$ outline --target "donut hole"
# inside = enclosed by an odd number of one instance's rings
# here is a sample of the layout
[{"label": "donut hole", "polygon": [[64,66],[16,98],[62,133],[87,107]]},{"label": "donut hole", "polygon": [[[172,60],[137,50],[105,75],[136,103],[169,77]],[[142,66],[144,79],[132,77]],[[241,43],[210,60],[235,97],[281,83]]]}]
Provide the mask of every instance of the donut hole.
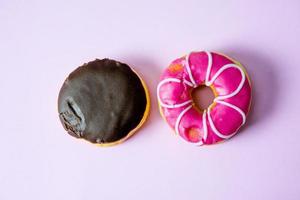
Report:
[{"label": "donut hole", "polygon": [[191,94],[195,107],[202,111],[206,109],[212,104],[215,97],[213,90],[211,88],[204,85],[202,85],[192,90]]}]

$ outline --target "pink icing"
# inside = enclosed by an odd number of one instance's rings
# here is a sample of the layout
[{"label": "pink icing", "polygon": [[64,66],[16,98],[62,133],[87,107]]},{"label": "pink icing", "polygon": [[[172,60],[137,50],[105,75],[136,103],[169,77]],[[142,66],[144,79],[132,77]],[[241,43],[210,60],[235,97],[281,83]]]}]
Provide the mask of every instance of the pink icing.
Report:
[{"label": "pink icing", "polygon": [[[205,84],[207,71],[209,63],[209,56],[210,54],[212,63],[208,81],[225,65],[230,64],[236,65],[236,63],[230,59],[222,55],[215,53],[211,53],[202,51],[204,52],[194,52],[189,55],[188,60],[188,66],[186,57],[182,57],[173,61],[169,67],[164,71],[161,77],[161,81],[167,79],[165,83],[158,88],[158,97],[160,98],[160,102],[167,105],[176,105],[191,100],[191,91],[193,87],[187,83],[193,83],[193,78],[196,85],[194,87]],[[203,119],[203,113],[194,107],[193,102],[180,107],[170,108],[161,106],[161,110],[167,122],[172,128],[176,130],[176,122],[180,114],[186,109],[189,109],[183,114],[178,126],[178,133],[185,141],[193,143],[213,144],[226,139],[223,137],[219,137],[212,128],[208,118],[208,113]],[[237,110],[223,104],[216,102],[214,107],[210,108],[210,115],[213,123],[218,132],[225,136],[230,136],[236,133],[243,123],[242,115]],[[242,79],[242,74],[240,70],[232,67],[224,70],[215,80],[211,85],[215,90],[217,96],[228,95],[235,91],[241,83]],[[248,114],[250,106],[251,96],[251,87],[248,78],[245,78],[245,81],[237,94],[229,98],[221,100],[237,107],[246,115]],[[205,120],[207,128],[207,137],[204,138],[205,131],[204,130],[203,120]],[[173,81],[167,82],[169,78],[181,81],[178,83]],[[190,69],[192,77],[188,74],[188,68]],[[193,105],[191,109],[187,108],[192,105]],[[191,132],[193,133],[191,137]]]}]

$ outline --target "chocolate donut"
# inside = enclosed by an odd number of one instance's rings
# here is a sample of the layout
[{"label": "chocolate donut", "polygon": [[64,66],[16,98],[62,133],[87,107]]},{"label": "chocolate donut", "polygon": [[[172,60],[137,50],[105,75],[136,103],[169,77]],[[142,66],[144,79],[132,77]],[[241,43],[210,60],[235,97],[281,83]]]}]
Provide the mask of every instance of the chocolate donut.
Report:
[{"label": "chocolate donut", "polygon": [[120,143],[132,135],[145,121],[149,111],[149,96],[146,86],[140,77],[126,64],[110,59],[97,59],[79,67],[71,73],[65,81],[60,91],[58,99],[58,107],[59,117],[64,127],[71,136],[84,139],[92,143],[100,144],[100,146],[108,146]]}]

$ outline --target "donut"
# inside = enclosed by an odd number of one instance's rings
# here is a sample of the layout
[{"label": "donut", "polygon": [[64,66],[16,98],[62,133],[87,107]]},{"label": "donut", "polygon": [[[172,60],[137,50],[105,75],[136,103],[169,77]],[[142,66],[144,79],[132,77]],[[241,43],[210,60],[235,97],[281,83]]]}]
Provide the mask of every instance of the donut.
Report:
[{"label": "donut", "polygon": [[[245,124],[247,115],[249,113],[252,93],[249,77],[244,67],[238,62],[222,54],[213,52],[203,51],[191,53],[175,60],[165,69],[161,76],[160,81],[157,87],[157,95],[160,112],[162,116],[180,138],[191,144],[200,145],[208,145],[218,143],[235,135],[241,127]],[[194,89],[201,86],[205,86],[210,87],[214,94],[214,100],[206,109],[202,110],[198,108],[192,98],[191,94]]]},{"label": "donut", "polygon": [[60,90],[58,98],[58,108],[59,118],[64,128],[71,136],[102,146],[110,146],[118,144],[124,141],[134,134],[139,127],[144,123],[149,112],[150,103],[148,91],[144,82],[136,72],[126,64],[110,59],[97,59],[79,67],[71,73],[64,82]]}]

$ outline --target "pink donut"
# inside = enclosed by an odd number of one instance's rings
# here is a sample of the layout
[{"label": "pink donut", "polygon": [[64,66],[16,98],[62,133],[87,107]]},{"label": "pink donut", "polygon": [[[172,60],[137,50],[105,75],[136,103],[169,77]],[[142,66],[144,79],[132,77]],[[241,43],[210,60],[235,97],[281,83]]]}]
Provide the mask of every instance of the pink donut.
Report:
[{"label": "pink donut", "polygon": [[[208,144],[213,144],[224,140],[230,138],[237,133],[238,129],[246,122],[246,117],[250,109],[251,97],[251,87],[249,78],[245,70],[240,63],[218,53],[204,51],[199,52],[193,52],[188,55],[175,60],[171,64],[163,73],[160,81],[157,87],[157,95],[161,113],[167,122],[183,140],[197,145]],[[191,96],[192,90],[201,85],[205,85],[210,87],[214,91],[215,97],[214,101],[206,110],[202,111],[196,108]]]}]

